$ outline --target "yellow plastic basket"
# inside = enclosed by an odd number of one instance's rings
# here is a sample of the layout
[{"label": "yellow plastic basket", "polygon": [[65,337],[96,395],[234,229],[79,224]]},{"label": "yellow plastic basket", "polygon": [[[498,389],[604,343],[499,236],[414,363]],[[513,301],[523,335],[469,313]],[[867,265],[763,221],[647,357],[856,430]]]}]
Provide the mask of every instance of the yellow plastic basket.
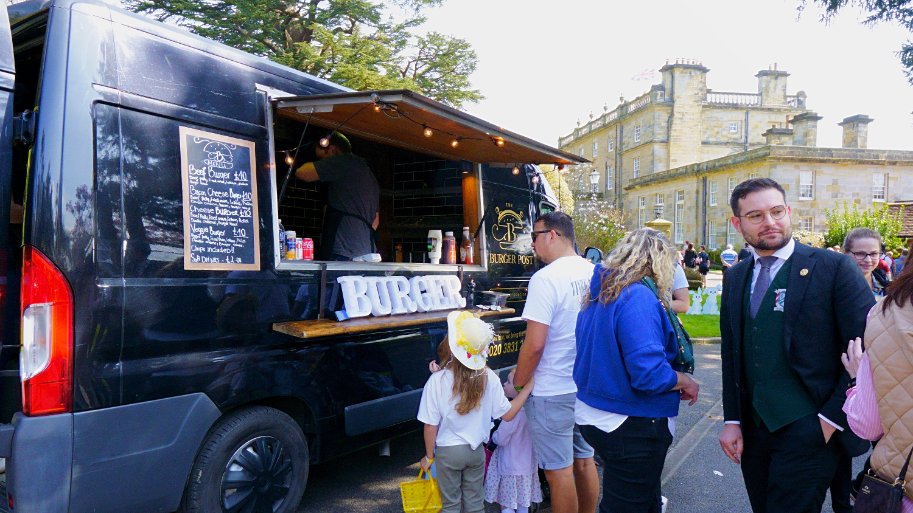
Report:
[{"label": "yellow plastic basket", "polygon": [[400,483],[400,487],[404,513],[435,513],[440,512],[442,508],[442,504],[436,480],[429,475],[424,478],[425,470],[420,470],[417,479],[403,482]]}]

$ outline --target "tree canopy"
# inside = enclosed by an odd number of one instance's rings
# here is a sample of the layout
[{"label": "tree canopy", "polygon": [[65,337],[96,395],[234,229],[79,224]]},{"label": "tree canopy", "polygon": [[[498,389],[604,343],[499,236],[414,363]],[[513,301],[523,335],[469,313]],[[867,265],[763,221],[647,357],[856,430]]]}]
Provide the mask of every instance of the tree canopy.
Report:
[{"label": "tree canopy", "polygon": [[[864,24],[873,25],[882,22],[896,22],[908,31],[913,32],[913,7],[910,0],[810,0],[815,4],[822,6],[825,10],[824,20],[828,21],[847,5],[852,5],[860,8],[865,14]],[[913,84],[913,42],[908,40],[901,45],[898,55],[909,83]],[[800,9],[804,7],[808,0],[801,0]]]},{"label": "tree canopy", "polygon": [[467,41],[436,32],[420,33],[416,30],[426,21],[420,12],[426,7],[439,4],[444,0],[397,0],[390,2],[363,0],[124,0],[125,5],[132,10],[183,26],[200,35],[357,90],[402,88],[414,90],[449,105],[457,107],[484,98],[479,91],[471,88],[469,77],[477,65],[477,55]]}]

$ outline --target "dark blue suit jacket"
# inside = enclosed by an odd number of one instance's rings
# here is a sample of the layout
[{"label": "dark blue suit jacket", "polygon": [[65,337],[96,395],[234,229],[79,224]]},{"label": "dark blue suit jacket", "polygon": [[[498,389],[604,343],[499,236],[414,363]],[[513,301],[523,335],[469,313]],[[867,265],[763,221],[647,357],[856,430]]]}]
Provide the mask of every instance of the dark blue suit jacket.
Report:
[{"label": "dark blue suit jacket", "polygon": [[[867,312],[875,303],[873,295],[857,265],[845,254],[810,247],[797,242],[792,257],[784,309],[784,323],[783,340],[790,363],[819,409],[819,413],[831,421],[847,428],[846,417],[842,410],[848,378],[840,359],[850,339],[863,336]],[[722,363],[724,416],[726,421],[741,421],[748,398],[742,373],[742,351],[744,300],[754,264],[754,258],[740,262],[725,272],[721,306]]]}]

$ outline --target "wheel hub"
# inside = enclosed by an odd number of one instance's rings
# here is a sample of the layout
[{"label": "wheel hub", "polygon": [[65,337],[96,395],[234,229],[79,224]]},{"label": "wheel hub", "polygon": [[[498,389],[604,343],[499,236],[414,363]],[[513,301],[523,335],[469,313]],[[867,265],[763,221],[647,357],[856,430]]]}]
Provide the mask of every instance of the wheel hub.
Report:
[{"label": "wheel hub", "polygon": [[281,508],[289,491],[294,473],[291,458],[285,445],[279,440],[270,436],[261,436],[248,441],[237,450],[227,462],[221,485],[222,511],[226,513],[273,513]]}]

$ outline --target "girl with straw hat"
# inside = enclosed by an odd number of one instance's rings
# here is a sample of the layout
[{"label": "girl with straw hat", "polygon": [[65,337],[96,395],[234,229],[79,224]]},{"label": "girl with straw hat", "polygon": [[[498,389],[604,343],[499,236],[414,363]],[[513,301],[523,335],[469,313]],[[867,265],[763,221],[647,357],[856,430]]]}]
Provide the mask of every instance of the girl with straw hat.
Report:
[{"label": "girl with straw hat", "polygon": [[433,373],[424,387],[417,419],[424,423],[425,455],[419,463],[424,470],[437,460],[437,475],[443,508],[441,513],[484,513],[483,488],[485,457],[483,444],[488,439],[492,418],[514,419],[528,397],[532,387],[526,386],[512,402],[507,399],[497,375],[486,366],[489,345],[493,338],[492,326],[466,311],[453,311],[448,316],[448,337],[439,345],[438,352],[441,357],[441,371]]}]

